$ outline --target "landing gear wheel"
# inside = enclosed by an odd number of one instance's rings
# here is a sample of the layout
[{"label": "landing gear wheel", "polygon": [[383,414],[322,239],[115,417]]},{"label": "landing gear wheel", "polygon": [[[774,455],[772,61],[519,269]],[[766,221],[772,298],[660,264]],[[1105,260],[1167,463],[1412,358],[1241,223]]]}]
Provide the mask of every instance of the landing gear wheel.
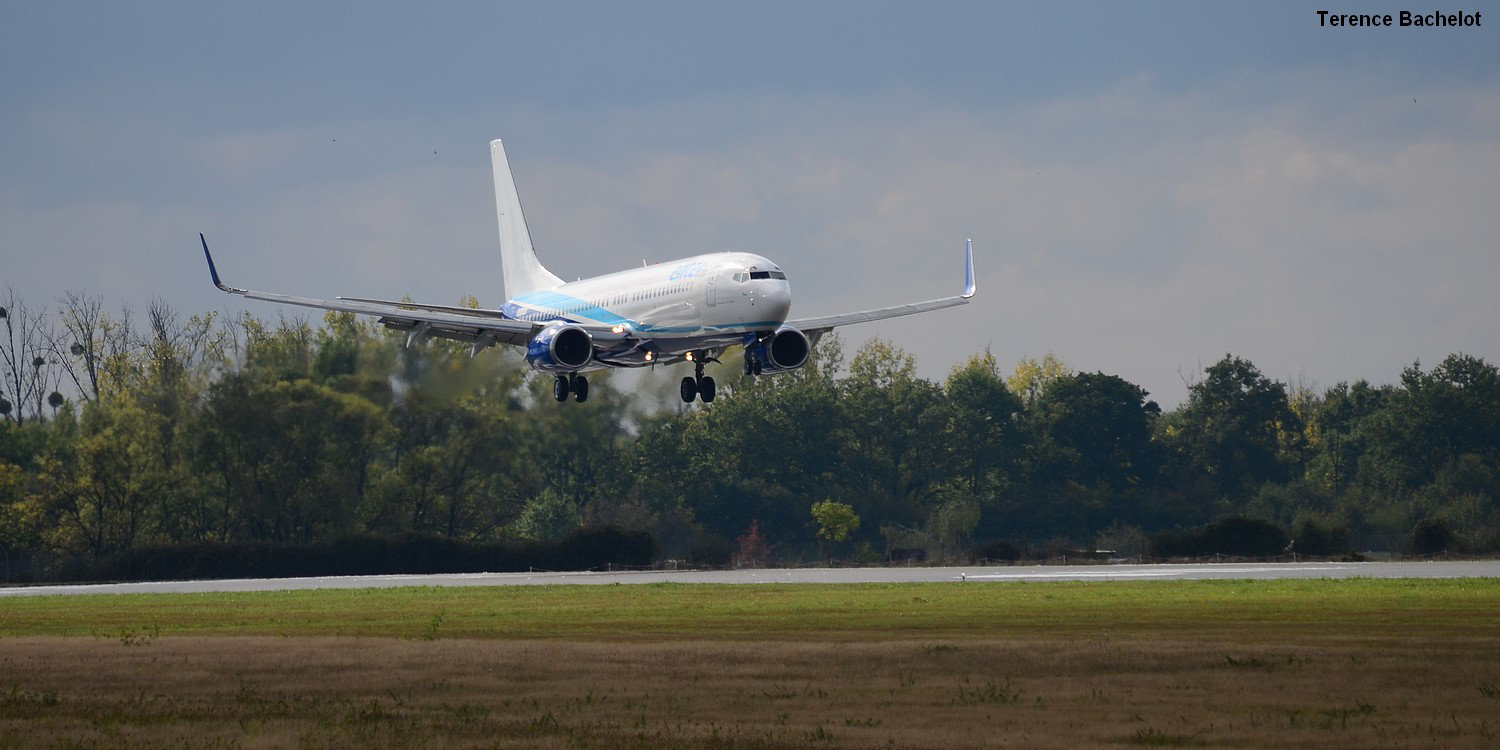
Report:
[{"label": "landing gear wheel", "polygon": [[716,387],[714,379],[709,376],[701,377],[697,382],[697,387],[702,403],[709,403],[714,400],[716,393]]},{"label": "landing gear wheel", "polygon": [[680,393],[683,402],[690,403],[695,399],[698,393],[697,383],[693,377],[684,377],[681,382]]},{"label": "landing gear wheel", "polygon": [[569,379],[563,375],[557,375],[554,380],[553,394],[556,401],[561,402],[565,402],[568,397],[570,388]]},{"label": "landing gear wheel", "polygon": [[589,386],[586,376],[574,375],[571,379],[571,388],[574,394],[575,401],[581,403],[587,400],[589,392]]},{"label": "landing gear wheel", "polygon": [[763,367],[762,363],[757,360],[751,363],[751,375],[758,376],[762,375]]}]

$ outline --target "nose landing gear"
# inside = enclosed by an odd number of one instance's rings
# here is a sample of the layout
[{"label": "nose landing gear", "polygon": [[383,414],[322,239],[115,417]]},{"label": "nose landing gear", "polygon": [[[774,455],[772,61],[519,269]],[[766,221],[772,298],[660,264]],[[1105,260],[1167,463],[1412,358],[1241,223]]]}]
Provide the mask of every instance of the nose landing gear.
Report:
[{"label": "nose landing gear", "polygon": [[744,353],[745,365],[744,371],[747,376],[760,376],[763,371],[763,365],[759,358],[755,356],[748,344]]}]

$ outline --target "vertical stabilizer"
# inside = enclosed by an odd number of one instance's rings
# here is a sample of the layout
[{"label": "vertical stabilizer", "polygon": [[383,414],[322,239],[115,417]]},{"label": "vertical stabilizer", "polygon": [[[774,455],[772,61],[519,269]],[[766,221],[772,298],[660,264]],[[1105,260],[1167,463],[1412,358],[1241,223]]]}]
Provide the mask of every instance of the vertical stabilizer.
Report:
[{"label": "vertical stabilizer", "polygon": [[497,139],[491,142],[491,149],[499,230],[499,239],[506,296],[508,300],[536,290],[553,288],[562,284],[562,280],[543,267],[537,259],[527,228],[518,194],[502,141]]}]

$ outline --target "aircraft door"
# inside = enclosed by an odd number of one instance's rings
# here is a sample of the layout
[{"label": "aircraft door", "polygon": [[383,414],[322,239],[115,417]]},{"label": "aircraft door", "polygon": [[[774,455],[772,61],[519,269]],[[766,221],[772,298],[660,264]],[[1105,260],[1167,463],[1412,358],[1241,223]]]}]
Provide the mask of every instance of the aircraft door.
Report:
[{"label": "aircraft door", "polygon": [[716,279],[711,276],[706,281],[706,305],[711,308],[716,306],[717,302],[716,295]]}]

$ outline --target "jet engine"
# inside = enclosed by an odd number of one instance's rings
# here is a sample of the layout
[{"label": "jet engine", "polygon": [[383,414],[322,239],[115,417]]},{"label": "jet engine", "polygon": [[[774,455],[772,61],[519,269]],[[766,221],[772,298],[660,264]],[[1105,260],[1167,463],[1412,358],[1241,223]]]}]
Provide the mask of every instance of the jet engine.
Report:
[{"label": "jet engine", "polygon": [[540,331],[529,343],[526,356],[528,362],[533,369],[541,372],[566,373],[577,372],[593,360],[593,344],[591,335],[584,328],[568,324],[552,324]]},{"label": "jet engine", "polygon": [[783,327],[768,337],[748,343],[745,350],[748,369],[756,374],[782,372],[798,369],[806,363],[811,347],[809,340],[801,331],[790,327]]}]

